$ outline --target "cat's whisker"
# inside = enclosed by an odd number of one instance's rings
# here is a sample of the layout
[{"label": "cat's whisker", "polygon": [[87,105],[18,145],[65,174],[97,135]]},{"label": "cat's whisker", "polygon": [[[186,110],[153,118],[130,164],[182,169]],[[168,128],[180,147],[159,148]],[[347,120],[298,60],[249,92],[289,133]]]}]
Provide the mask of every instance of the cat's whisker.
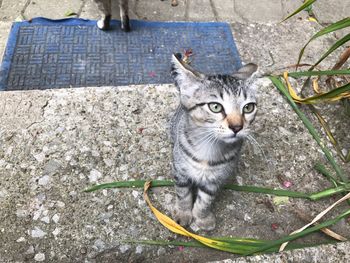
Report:
[{"label": "cat's whisker", "polygon": [[257,141],[251,134],[247,134],[246,137],[253,147],[256,146],[258,148],[262,155],[264,159],[267,164],[269,171],[270,173],[271,171],[270,162],[266,156],[264,151],[261,146]]}]

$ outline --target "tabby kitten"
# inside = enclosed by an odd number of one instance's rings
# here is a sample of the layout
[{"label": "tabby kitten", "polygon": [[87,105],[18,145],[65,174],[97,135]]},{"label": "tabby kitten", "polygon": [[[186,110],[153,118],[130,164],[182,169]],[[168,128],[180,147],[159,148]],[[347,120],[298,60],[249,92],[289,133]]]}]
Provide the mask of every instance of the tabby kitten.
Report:
[{"label": "tabby kitten", "polygon": [[207,76],[194,70],[182,62],[181,55],[173,55],[172,62],[172,74],[180,94],[180,103],[171,121],[171,137],[173,144],[173,173],[175,181],[176,199],[176,204],[173,215],[176,221],[184,226],[188,225],[192,222],[201,230],[211,230],[215,228],[215,217],[211,209],[212,203],[218,191],[228,178],[236,172],[241,147],[249,128],[255,117],[257,104],[254,92],[250,85],[250,81],[247,81],[257,69],[256,64],[247,64],[239,70],[231,75],[219,75]]},{"label": "tabby kitten", "polygon": [[[102,13],[102,17],[97,23],[98,28],[102,30],[108,30],[110,27],[111,13],[112,15],[111,8],[111,1],[113,0],[94,0],[98,6],[98,8]],[[121,25],[121,29],[126,32],[129,32],[130,30],[129,18],[128,13],[128,0],[119,0],[120,13]]]}]

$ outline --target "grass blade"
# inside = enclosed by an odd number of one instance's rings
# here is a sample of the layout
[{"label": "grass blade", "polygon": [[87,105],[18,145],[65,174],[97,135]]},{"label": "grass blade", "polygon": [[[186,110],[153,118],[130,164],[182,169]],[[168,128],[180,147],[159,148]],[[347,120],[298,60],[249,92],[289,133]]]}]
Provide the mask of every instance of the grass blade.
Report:
[{"label": "grass blade", "polygon": [[[280,196],[285,196],[297,198],[309,198],[309,194],[298,192],[286,190],[278,189],[272,189],[263,187],[249,186],[241,186],[233,184],[226,184],[223,188],[238,191],[269,194]],[[104,189],[115,188],[143,188],[146,180],[136,180],[134,181],[121,181],[109,183],[100,184],[84,190],[84,192],[91,192]],[[174,182],[167,180],[152,180],[152,187],[156,187],[173,186]]]},{"label": "grass blade", "polygon": [[265,245],[253,250],[246,254],[244,255],[249,255],[267,250],[276,246],[278,246],[286,242],[291,241],[309,234],[317,231],[321,229],[335,224],[341,220],[342,219],[350,215],[350,209],[344,212],[340,215],[333,219],[329,220],[326,221],[315,226],[308,228],[301,232],[287,236],[275,241],[269,242]]},{"label": "grass blade", "polygon": [[316,71],[308,71],[292,72],[288,73],[289,76],[295,78],[302,77],[307,76],[305,77],[316,76],[322,76],[327,75],[325,76],[332,75],[350,75],[350,69],[344,69],[340,70],[334,70]]},{"label": "grass blade", "polygon": [[299,54],[298,60],[297,64],[299,64],[303,55],[304,52],[309,43],[315,39],[323,35],[339,30],[350,26],[350,17],[343,19],[332,24],[324,28],[315,34],[305,45],[301,50]]},{"label": "grass blade", "polygon": [[350,40],[350,34],[348,34],[342,38],[332,45],[326,53],[308,70],[312,70],[327,57],[334,51],[343,45]]},{"label": "grass blade", "polygon": [[341,169],[337,164],[330,152],[323,143],[320,138],[320,137],[316,131],[312,124],[309,120],[299,108],[293,100],[289,93],[286,89],[282,82],[278,77],[274,76],[270,76],[269,78],[279,91],[286,97],[288,102],[299,117],[302,121],[312,136],[316,141],[322,150],[328,160],[334,169],[338,177],[344,182],[348,182],[348,180],[344,175]]},{"label": "grass blade", "polygon": [[[97,190],[113,188],[143,188],[145,183],[146,183],[146,180],[137,180],[133,181],[121,181],[96,185],[92,187],[85,190],[83,191],[86,192],[92,192]],[[174,184],[175,183],[169,180],[155,180],[153,181],[152,182],[152,187],[154,187],[173,186]]]},{"label": "grass blade", "polygon": [[[273,189],[261,187],[251,186],[242,186],[231,184],[226,184],[223,188],[238,191],[257,193],[267,194],[279,196],[286,196],[294,198],[302,198],[309,199],[313,201],[329,196],[336,194],[345,192],[350,191],[350,184],[345,184],[333,188],[329,188],[325,190],[318,192],[310,194],[300,192],[288,191],[290,190]],[[85,192],[90,192],[98,190],[113,188],[142,188],[145,186],[141,184],[147,182],[144,180],[139,180],[137,181],[122,181],[118,182],[108,183],[97,185],[85,190]],[[152,187],[157,187],[172,186],[175,184],[169,180],[153,180],[151,186]]]},{"label": "grass blade", "polygon": [[[350,197],[350,193],[349,193],[331,205],[315,216],[313,220],[312,221],[301,228],[291,233],[291,235],[294,234],[300,233],[307,228],[312,225],[315,224],[321,219],[336,206],[345,200],[348,200]],[[287,246],[288,242],[286,242],[282,244],[279,251],[283,251],[286,246]],[[337,234],[336,234],[338,238],[344,239],[344,237],[340,236]],[[334,233],[335,232],[331,233],[334,234]]]},{"label": "grass blade", "polygon": [[281,190],[266,188],[251,186],[241,186],[230,184],[224,186],[225,189],[229,189],[237,191],[251,192],[256,193],[261,193],[274,195],[279,196],[285,196],[297,198],[309,198],[309,195],[304,193],[291,191],[287,190]]},{"label": "grass blade", "polygon": [[[206,248],[208,247],[199,242],[194,240],[195,241],[179,241],[173,240],[175,241],[161,240],[136,240],[130,239],[128,240],[121,240],[118,242],[126,243],[141,244],[145,245],[166,246],[176,246],[191,247],[202,248]],[[303,248],[312,247],[329,244],[334,244],[337,242],[333,241],[327,241],[329,242],[325,242],[314,244],[300,244],[296,243],[294,244],[292,243],[285,249],[288,250]],[[251,246],[251,250],[258,247],[263,246],[261,245],[265,244],[270,241],[265,241],[258,244],[254,244]],[[277,252],[278,250],[278,246],[275,247],[264,251],[265,252]],[[219,239],[229,239],[231,238],[227,238],[223,237]],[[220,238],[216,238],[214,239],[218,239]]]},{"label": "grass blade", "polygon": [[316,166],[315,164],[314,169],[323,175],[336,187],[337,187],[339,183],[340,184],[331,174],[322,164],[318,163],[316,163]]},{"label": "grass blade", "polygon": [[297,9],[291,14],[282,20],[281,22],[283,22],[293,16],[307,8],[311,6],[316,0],[308,0],[306,1]]}]

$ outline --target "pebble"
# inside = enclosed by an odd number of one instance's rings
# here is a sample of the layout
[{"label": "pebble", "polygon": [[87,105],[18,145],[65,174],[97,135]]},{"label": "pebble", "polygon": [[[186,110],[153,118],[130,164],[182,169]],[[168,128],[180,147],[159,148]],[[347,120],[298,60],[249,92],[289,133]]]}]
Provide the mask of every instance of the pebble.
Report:
[{"label": "pebble", "polygon": [[41,221],[47,223],[47,224],[50,223],[50,218],[48,216],[44,216],[46,217],[41,218]]},{"label": "pebble", "polygon": [[46,234],[46,232],[45,232],[39,228],[37,227],[35,227],[31,232],[31,236],[34,238],[40,238],[45,236]]},{"label": "pebble", "polygon": [[44,158],[45,160],[45,155],[42,151],[41,153],[35,154],[33,154],[33,157],[39,162],[43,162]]},{"label": "pebble", "polygon": [[55,228],[55,230],[51,233],[55,236],[56,236],[60,233],[60,229],[59,228]]},{"label": "pebble", "polygon": [[34,257],[34,260],[40,262],[44,261],[45,259],[45,254],[41,253],[37,253]]},{"label": "pebble", "polygon": [[65,207],[65,203],[61,201],[57,201],[56,203],[59,208],[64,208]]},{"label": "pebble", "polygon": [[56,214],[52,217],[52,221],[57,224],[60,218],[61,217],[57,214]]},{"label": "pebble", "polygon": [[119,248],[121,252],[121,253],[125,253],[126,252],[130,249],[130,245],[128,245],[124,244],[126,245],[121,245]]},{"label": "pebble", "polygon": [[92,169],[94,170],[91,170],[89,175],[88,177],[90,182],[97,182],[98,179],[102,177],[101,171],[100,173],[98,170]]},{"label": "pebble", "polygon": [[138,198],[139,194],[139,192],[134,190],[133,189],[132,194],[134,197],[134,198]]},{"label": "pebble", "polygon": [[50,181],[50,177],[47,175],[42,176],[38,181],[38,184],[44,186],[46,186]]},{"label": "pebble", "polygon": [[18,243],[26,241],[27,240],[23,237],[21,237],[17,239],[16,242],[18,242]]},{"label": "pebble", "polygon": [[139,244],[136,248],[136,254],[141,254],[143,251],[143,247],[140,245]]}]

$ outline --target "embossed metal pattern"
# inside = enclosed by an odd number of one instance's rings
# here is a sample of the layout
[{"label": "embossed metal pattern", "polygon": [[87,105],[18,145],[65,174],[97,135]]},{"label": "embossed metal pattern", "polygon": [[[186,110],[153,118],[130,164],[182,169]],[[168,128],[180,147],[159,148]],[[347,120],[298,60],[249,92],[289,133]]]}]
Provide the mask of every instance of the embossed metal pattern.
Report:
[{"label": "embossed metal pattern", "polygon": [[77,19],[51,20],[38,17],[29,22],[16,22],[12,27],[0,72],[0,90],[19,90],[98,86],[116,86],[134,84],[144,84],[171,83],[170,68],[171,54],[184,51],[191,48],[194,52],[192,66],[200,71],[209,74],[228,74],[241,67],[241,62],[232,35],[229,25],[225,23],[161,22],[131,21],[132,31],[127,34],[119,29],[119,21],[113,21],[111,31],[101,31],[95,26],[96,21]]}]

